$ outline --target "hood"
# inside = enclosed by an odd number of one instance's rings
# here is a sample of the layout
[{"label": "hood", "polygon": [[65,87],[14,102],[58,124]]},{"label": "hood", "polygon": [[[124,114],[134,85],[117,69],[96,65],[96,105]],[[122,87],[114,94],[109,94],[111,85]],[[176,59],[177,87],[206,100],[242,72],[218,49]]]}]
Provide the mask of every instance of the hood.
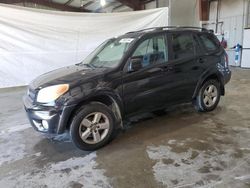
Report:
[{"label": "hood", "polygon": [[95,77],[95,76],[103,74],[105,68],[97,68],[93,69],[88,67],[84,65],[75,65],[71,66],[65,67],[49,72],[44,74],[38,77],[30,83],[30,87],[34,89],[43,88],[51,85],[64,84],[68,84],[73,85],[74,83],[78,83],[84,80]]}]

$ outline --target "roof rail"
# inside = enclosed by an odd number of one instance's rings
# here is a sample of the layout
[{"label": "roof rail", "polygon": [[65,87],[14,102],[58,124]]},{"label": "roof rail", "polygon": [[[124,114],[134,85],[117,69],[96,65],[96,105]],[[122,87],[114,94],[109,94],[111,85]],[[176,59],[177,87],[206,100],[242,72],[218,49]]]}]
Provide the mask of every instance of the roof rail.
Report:
[{"label": "roof rail", "polygon": [[209,31],[205,28],[200,27],[186,26],[171,26],[167,27],[169,26],[165,27],[161,27],[162,29],[162,30],[166,28],[168,29],[170,27],[170,28],[179,29],[195,29],[203,31]]},{"label": "roof rail", "polygon": [[154,30],[153,31],[157,29],[157,28],[161,28],[159,27],[154,27],[150,28],[147,28],[139,30],[128,32],[126,34],[130,33],[141,32],[150,30]]},{"label": "roof rail", "polygon": [[194,29],[203,31],[208,32],[212,32],[213,34],[213,30],[209,30],[205,28],[200,27],[184,26],[165,26],[163,27],[156,27],[148,28],[140,30],[129,32],[126,34],[131,33],[133,33],[146,31],[150,31],[150,30],[154,31],[168,29]]}]

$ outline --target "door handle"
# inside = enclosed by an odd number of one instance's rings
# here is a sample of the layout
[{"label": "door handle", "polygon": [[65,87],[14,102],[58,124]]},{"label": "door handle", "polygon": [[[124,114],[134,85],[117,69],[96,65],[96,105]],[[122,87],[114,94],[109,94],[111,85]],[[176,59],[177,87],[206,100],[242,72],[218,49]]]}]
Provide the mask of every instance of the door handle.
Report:
[{"label": "door handle", "polygon": [[147,71],[147,72],[152,73],[163,72],[164,70],[163,69],[158,67],[159,68],[154,68]]},{"label": "door handle", "polygon": [[174,69],[174,67],[172,66],[166,66],[165,69],[167,72],[173,71]]},{"label": "door handle", "polygon": [[204,63],[205,61],[203,58],[199,58],[198,61],[200,63]]}]

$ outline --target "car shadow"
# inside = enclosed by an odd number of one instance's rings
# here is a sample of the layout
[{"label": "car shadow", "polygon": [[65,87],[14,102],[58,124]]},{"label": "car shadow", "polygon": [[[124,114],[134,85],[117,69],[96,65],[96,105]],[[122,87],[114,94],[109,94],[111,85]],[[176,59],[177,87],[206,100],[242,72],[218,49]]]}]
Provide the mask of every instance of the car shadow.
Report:
[{"label": "car shadow", "polygon": [[41,135],[43,138],[38,142],[34,145],[33,150],[38,153],[40,153],[40,155],[36,158],[35,163],[37,167],[41,168],[49,163],[56,163],[58,162],[67,160],[74,157],[83,157],[91,153],[90,151],[84,151],[77,149],[71,141],[68,133],[64,133],[64,134],[56,136],[51,136]]},{"label": "car shadow", "polygon": [[[158,144],[158,141],[161,140],[166,143],[169,139],[179,139],[174,137],[180,137],[180,139],[184,139],[188,137],[181,130],[197,124],[202,126],[203,122],[219,114],[223,111],[222,107],[218,106],[214,111],[206,113],[197,112],[194,108],[192,104],[183,104],[181,105],[173,106],[169,108],[165,109],[165,111],[159,115],[155,115],[154,113],[147,113],[132,117],[127,121],[125,122],[124,129],[118,133],[115,139],[107,146],[100,150],[111,150],[111,148],[119,150],[119,147],[123,147],[132,143],[138,144],[144,142],[144,146],[148,144]],[[195,129],[192,131],[201,131]]]}]

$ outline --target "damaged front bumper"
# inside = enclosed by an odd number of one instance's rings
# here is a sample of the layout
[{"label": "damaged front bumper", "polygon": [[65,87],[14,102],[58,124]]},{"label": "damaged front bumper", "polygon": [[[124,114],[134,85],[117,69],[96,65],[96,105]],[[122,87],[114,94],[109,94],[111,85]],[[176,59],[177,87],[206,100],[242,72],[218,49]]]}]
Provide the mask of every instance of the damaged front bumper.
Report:
[{"label": "damaged front bumper", "polygon": [[34,103],[28,95],[23,96],[24,107],[27,115],[30,122],[34,129],[40,132],[51,134],[60,134],[64,133],[68,125],[70,116],[75,106],[76,105],[66,106],[57,107],[55,106],[42,106]]}]

